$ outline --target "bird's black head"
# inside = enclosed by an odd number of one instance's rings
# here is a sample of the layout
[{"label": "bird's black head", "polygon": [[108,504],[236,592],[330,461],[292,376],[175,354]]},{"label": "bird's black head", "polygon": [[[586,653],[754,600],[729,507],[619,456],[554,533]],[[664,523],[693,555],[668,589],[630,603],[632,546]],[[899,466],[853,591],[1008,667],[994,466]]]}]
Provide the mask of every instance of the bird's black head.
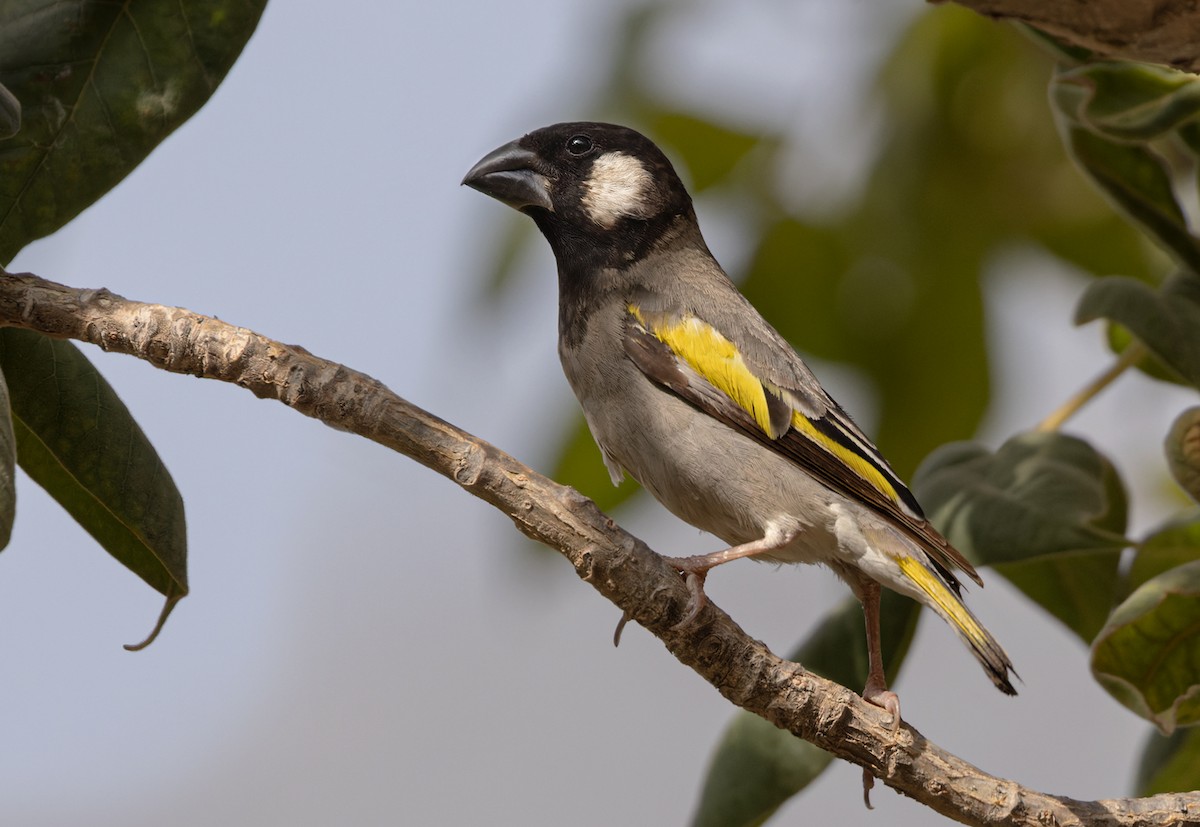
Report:
[{"label": "bird's black head", "polygon": [[695,222],[690,197],[664,153],[649,139],[628,127],[594,122],[561,123],[539,129],[486,155],[467,173],[463,183],[530,215],[550,242],[561,265],[567,260],[618,268],[637,259],[655,244],[670,227],[681,220]]}]

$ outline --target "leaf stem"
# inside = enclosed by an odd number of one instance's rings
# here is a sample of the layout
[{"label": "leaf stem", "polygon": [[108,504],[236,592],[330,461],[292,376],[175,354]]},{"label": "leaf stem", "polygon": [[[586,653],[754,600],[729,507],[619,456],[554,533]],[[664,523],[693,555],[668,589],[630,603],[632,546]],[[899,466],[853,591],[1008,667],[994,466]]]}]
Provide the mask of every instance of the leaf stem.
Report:
[{"label": "leaf stem", "polygon": [[1044,419],[1036,428],[1041,432],[1051,432],[1056,431],[1085,405],[1119,377],[1124,371],[1140,362],[1150,352],[1142,342],[1134,340],[1125,349],[1111,366]]}]

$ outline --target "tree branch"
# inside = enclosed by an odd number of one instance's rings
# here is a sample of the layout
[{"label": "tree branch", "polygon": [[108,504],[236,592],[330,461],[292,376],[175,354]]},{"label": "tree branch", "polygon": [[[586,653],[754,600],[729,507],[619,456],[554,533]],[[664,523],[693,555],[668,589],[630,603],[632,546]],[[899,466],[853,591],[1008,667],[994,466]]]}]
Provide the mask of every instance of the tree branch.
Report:
[{"label": "tree branch", "polygon": [[[1200,72],[1200,6],[1191,0],[1036,0],[955,0],[960,4],[985,16],[1023,22],[1057,37],[1070,44],[1088,49],[1103,57],[1166,64],[1185,71]],[[938,4],[945,0],[929,0]]]},{"label": "tree branch", "polygon": [[668,650],[735,704],[848,761],[867,768],[889,786],[951,818],[968,825],[1095,825],[1135,827],[1200,823],[1200,792],[1086,802],[1031,791],[1010,780],[992,777],[930,742],[908,724],[892,735],[886,714],[849,690],[784,661],[749,636],[716,606],[708,605],[695,622],[682,629],[673,628],[686,610],[689,595],[680,577],[640,541],[618,527],[589,500],[526,467],[507,454],[412,405],[366,375],[219,320],[181,309],[130,301],[104,290],[76,290],[28,274],[10,275],[0,269],[0,325],[30,329],[52,337],[74,339],[144,359],[160,369],[238,384],[261,398],[275,399],[338,430],[353,432],[419,461],[507,514],[523,533],[562,552],[582,578],[662,641]]}]

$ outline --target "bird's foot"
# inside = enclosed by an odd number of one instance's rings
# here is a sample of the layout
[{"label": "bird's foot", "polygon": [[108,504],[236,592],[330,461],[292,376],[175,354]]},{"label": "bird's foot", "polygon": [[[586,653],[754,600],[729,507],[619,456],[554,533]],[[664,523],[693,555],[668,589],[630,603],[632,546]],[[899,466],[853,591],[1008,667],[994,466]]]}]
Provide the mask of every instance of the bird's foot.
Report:
[{"label": "bird's foot", "polygon": [[694,557],[665,557],[665,561],[683,577],[690,596],[687,612],[681,620],[671,628],[679,629],[687,626],[694,622],[708,602],[704,589],[704,584],[707,573],[714,566],[708,554]]},{"label": "bird's foot", "polygon": [[[869,678],[862,696],[866,701],[887,711],[891,716],[890,731],[894,735],[898,732],[901,720],[899,700],[897,694],[887,689],[881,680]],[[869,770],[864,767],[863,772],[863,800],[867,809],[873,809],[870,799],[870,792],[874,785],[875,779]]]},{"label": "bird's foot", "polygon": [[887,711],[892,717],[890,728],[893,735],[898,731],[901,723],[900,704],[897,694],[888,690],[880,668],[879,674],[869,674],[868,679],[862,693],[864,700]]},{"label": "bird's foot", "polygon": [[869,687],[864,689],[862,697],[868,702],[885,710],[893,717],[890,726],[892,734],[898,732],[901,721],[899,699],[895,692],[884,689]]}]

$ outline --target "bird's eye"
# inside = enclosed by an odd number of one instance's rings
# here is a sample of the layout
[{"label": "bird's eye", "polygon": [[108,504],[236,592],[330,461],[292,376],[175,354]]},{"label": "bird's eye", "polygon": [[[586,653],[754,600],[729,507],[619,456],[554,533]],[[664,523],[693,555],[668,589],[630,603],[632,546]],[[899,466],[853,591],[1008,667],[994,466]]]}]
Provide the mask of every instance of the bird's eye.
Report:
[{"label": "bird's eye", "polygon": [[569,153],[575,156],[581,156],[585,155],[593,149],[593,141],[587,135],[576,135],[569,138],[566,143],[566,148]]}]

